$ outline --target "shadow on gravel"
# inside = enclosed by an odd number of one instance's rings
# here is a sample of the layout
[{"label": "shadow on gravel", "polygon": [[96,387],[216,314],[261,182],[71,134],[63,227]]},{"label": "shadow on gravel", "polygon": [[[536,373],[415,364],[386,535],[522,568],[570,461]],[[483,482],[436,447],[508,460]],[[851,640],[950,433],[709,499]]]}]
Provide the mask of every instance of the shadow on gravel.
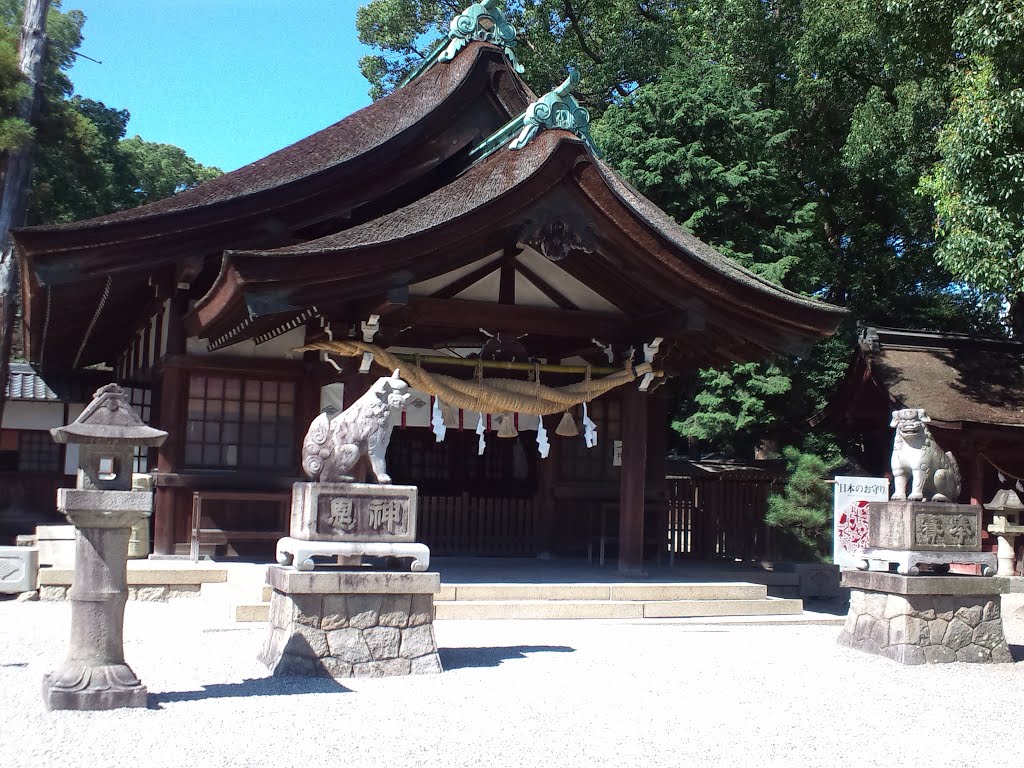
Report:
[{"label": "shadow on gravel", "polygon": [[246,680],[239,683],[213,684],[196,691],[175,691],[159,693],[150,693],[148,700],[148,709],[160,709],[162,704],[209,699],[260,696],[285,696],[309,694],[351,692],[331,678],[276,677],[267,677]]},{"label": "shadow on gravel", "polygon": [[1009,644],[1009,650],[1014,663],[1024,661],[1024,645]]},{"label": "shadow on gravel", "polygon": [[493,647],[442,648],[438,650],[443,669],[448,670],[481,667],[495,667],[508,660],[527,658],[527,654],[544,652],[559,653],[568,653],[575,652],[575,648],[564,646],[548,646],[544,645],[532,646]]}]

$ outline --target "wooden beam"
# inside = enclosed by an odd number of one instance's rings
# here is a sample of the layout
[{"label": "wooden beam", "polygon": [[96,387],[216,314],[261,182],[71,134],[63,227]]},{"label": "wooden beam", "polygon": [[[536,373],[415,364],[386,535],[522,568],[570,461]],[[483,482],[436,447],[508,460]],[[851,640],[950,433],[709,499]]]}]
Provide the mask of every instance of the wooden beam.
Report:
[{"label": "wooden beam", "polygon": [[371,314],[386,316],[406,307],[410,297],[408,285],[388,290],[376,296],[370,297],[353,302],[355,317],[359,320],[364,320]]},{"label": "wooden beam", "polygon": [[501,331],[563,337],[617,339],[627,340],[630,322],[627,318],[610,314],[584,311],[496,304],[496,303],[422,297],[410,297],[409,318],[412,323],[439,328],[485,328],[491,333]]},{"label": "wooden beam", "polygon": [[499,287],[498,302],[504,305],[516,305],[516,292],[515,279],[516,271],[514,265],[507,259],[501,264],[499,278]]},{"label": "wooden beam", "polygon": [[501,269],[505,257],[499,257],[457,279],[435,292],[432,297],[440,299],[451,299],[456,295],[485,277],[495,271]]},{"label": "wooden beam", "polygon": [[514,268],[529,282],[562,309],[573,310],[580,309],[577,305],[554,288],[538,275],[523,263],[517,261]]}]

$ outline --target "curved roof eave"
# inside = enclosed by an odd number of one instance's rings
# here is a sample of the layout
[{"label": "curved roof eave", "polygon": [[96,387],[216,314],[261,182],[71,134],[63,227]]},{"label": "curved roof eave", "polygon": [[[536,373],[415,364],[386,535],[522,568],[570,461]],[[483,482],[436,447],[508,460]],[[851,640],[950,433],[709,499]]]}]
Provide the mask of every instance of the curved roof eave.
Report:
[{"label": "curved roof eave", "polygon": [[[441,107],[484,59],[491,56],[502,61],[517,80],[498,48],[487,43],[475,42],[446,65],[436,66],[416,80],[324,129],[246,166],[165,199],[134,208],[86,220],[56,225],[44,225],[20,229],[14,233],[20,252],[30,259],[35,255],[84,247],[97,247],[117,242],[119,237],[131,240],[130,227],[146,227],[146,239],[190,228],[189,218],[196,213],[222,221],[259,210],[263,198],[268,194],[291,187],[294,194],[301,195],[302,182],[348,164],[407,133]],[[245,211],[225,211],[218,218],[216,211],[241,203]]]}]

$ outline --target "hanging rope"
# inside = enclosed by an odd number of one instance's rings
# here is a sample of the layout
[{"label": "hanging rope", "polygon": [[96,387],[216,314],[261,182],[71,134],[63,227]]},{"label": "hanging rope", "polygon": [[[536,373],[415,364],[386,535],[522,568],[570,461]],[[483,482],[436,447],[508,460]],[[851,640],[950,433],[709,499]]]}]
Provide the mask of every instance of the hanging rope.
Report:
[{"label": "hanging rope", "polygon": [[1016,481],[1020,481],[1024,480],[1024,476],[1020,476],[1008,471],[1002,466],[996,462],[984,452],[979,452],[979,455],[1001,474]]},{"label": "hanging rope", "polygon": [[499,378],[482,379],[482,365],[474,373],[474,381],[468,381],[426,371],[416,364],[403,361],[392,354],[372,344],[356,341],[333,341],[316,343],[303,347],[297,351],[323,351],[352,358],[369,352],[377,364],[390,371],[400,368],[402,378],[412,387],[465,410],[493,413],[516,412],[540,416],[562,412],[585,401],[593,399],[654,370],[648,362],[634,368],[631,363],[622,371],[594,380],[588,378],[581,382],[561,387],[549,387],[536,382]]}]

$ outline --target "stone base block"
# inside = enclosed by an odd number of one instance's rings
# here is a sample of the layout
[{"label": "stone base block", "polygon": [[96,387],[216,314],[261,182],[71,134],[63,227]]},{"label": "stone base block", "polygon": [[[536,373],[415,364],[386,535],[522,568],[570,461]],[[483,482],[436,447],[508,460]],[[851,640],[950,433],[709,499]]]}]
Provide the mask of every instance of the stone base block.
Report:
[{"label": "stone base block", "polygon": [[54,525],[52,526],[36,526],[36,533],[37,545],[39,549],[39,565],[45,567],[55,567],[73,569],[75,561],[75,540],[76,530],[74,525]]},{"label": "stone base block", "polygon": [[408,542],[344,542],[310,541],[289,537],[279,539],[276,550],[276,559],[279,564],[285,566],[293,564],[298,570],[311,571],[315,566],[313,556],[353,559],[360,564],[363,557],[388,558],[408,561],[408,566],[412,571],[421,572],[428,568],[430,555],[428,547],[424,544]]},{"label": "stone base block", "polygon": [[964,662],[987,663],[1012,661],[1002,627],[1001,597],[996,590],[1002,588],[1003,579],[971,577],[904,577],[893,574],[844,572],[844,585],[851,587],[851,601],[846,623],[838,639],[840,644],[909,664]]},{"label": "stone base block", "polygon": [[273,565],[268,571],[267,581],[274,589],[271,599],[269,636],[258,658],[278,676],[328,676],[336,679],[434,673],[442,672],[433,630],[433,595],[440,590],[440,579],[437,573],[344,572],[321,571],[301,573]]},{"label": "stone base block", "polygon": [[38,578],[38,560],[39,552],[37,548],[0,546],[0,593],[15,594],[31,591],[36,589]]},{"label": "stone base block", "polygon": [[840,597],[840,570],[838,565],[824,563],[796,562],[775,563],[774,570],[778,572],[787,572],[796,574],[798,578],[798,596],[803,599],[816,598],[832,599]]},{"label": "stone base block", "polygon": [[105,710],[121,708],[138,708],[147,706],[148,691],[126,664],[88,666],[70,663],[60,671],[45,675],[43,681],[43,692],[44,704],[48,710]]}]

